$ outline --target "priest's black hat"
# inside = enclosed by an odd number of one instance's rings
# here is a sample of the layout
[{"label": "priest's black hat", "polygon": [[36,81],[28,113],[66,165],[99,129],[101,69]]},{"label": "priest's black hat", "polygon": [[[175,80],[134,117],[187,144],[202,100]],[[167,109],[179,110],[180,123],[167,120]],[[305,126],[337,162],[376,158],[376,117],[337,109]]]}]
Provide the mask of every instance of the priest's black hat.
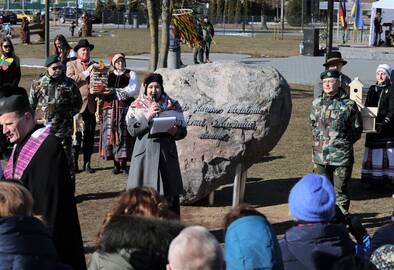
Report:
[{"label": "priest's black hat", "polygon": [[25,112],[31,110],[31,109],[28,98],[27,97],[20,95],[10,95],[12,96],[0,98],[0,115],[2,114],[14,112]]}]

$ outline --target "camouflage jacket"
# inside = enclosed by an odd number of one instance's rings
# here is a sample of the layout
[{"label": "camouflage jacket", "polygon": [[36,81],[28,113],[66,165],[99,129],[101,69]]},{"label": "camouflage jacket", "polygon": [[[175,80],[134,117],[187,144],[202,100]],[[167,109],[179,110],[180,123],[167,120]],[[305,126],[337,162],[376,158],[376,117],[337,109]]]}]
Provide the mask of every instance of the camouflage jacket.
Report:
[{"label": "camouflage jacket", "polygon": [[338,93],[333,96],[329,96],[324,93],[313,101],[312,108],[310,115],[310,123],[312,128],[313,140],[313,150],[312,157],[314,163],[324,165],[345,166],[352,165],[354,161],[353,152],[353,144],[361,137],[362,127],[362,118],[357,106],[354,101],[350,100],[348,96],[342,88],[339,88]]},{"label": "camouflage jacket", "polygon": [[79,112],[82,102],[80,91],[73,80],[63,75],[58,78],[51,78],[46,73],[32,83],[29,94],[29,100],[32,107],[36,114],[36,119],[38,123],[44,124],[51,123],[55,134],[58,138],[62,139],[73,136],[73,116]]}]

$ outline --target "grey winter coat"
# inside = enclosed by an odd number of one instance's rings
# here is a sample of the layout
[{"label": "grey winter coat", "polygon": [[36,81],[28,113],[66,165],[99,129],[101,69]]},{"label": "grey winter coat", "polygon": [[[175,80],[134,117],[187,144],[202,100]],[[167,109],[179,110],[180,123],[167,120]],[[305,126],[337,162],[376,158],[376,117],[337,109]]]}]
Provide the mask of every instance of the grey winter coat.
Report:
[{"label": "grey winter coat", "polygon": [[89,266],[88,270],[105,270],[109,269],[114,270],[134,270],[134,268],[121,254],[117,253],[109,253],[96,251],[92,255],[91,262]]},{"label": "grey winter coat", "polygon": [[166,196],[175,196],[183,193],[183,187],[175,140],[183,139],[187,134],[186,125],[179,126],[176,135],[172,136],[167,133],[163,133],[152,135],[149,133],[151,125],[147,120],[142,109],[134,109],[130,107],[127,114],[126,119],[127,127],[130,134],[136,139],[132,155],[128,179],[127,188],[129,189],[140,186],[151,186]]}]

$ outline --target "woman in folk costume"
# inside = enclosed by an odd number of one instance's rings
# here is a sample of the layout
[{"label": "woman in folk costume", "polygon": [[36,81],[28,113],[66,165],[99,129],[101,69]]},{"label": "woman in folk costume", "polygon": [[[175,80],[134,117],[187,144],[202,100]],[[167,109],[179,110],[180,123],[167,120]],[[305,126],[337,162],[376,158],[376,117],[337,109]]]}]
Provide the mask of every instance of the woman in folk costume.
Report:
[{"label": "woman in folk costume", "polygon": [[1,43],[0,52],[0,88],[4,86],[17,87],[21,78],[20,60],[15,54],[14,47],[10,38],[4,38]]},{"label": "woman in folk costume", "polygon": [[392,69],[388,64],[380,64],[376,71],[376,84],[371,86],[368,91],[365,106],[368,107],[378,107],[378,111],[376,119],[376,133],[370,133],[366,135],[365,148],[362,170],[361,182],[372,184],[381,184],[394,181],[394,94],[393,92],[390,78]]},{"label": "woman in folk costume", "polygon": [[108,90],[101,96],[100,107],[100,142],[99,153],[102,158],[106,160],[114,160],[113,174],[118,174],[122,172],[127,174],[127,161],[130,160],[133,144],[133,140],[127,130],[126,121],[126,116],[128,108],[133,100],[136,92],[138,81],[136,73],[126,68],[125,56],[121,52],[110,56],[110,62],[114,69],[108,74]]},{"label": "woman in folk costume", "polygon": [[[163,79],[161,75],[156,73],[150,73],[145,77],[143,85],[144,91],[131,105],[126,116],[127,128],[131,135],[136,138],[131,161],[127,187],[128,189],[140,186],[150,186],[156,189],[165,196],[172,211],[179,215],[180,211],[179,196],[183,192],[183,188],[177,150],[175,141],[185,138],[187,132],[181,106],[177,101],[169,97],[165,92],[163,86]],[[172,115],[177,117],[176,124],[169,128],[166,132],[151,134],[150,130],[153,122],[153,118],[159,117],[165,115],[169,116]]]}]

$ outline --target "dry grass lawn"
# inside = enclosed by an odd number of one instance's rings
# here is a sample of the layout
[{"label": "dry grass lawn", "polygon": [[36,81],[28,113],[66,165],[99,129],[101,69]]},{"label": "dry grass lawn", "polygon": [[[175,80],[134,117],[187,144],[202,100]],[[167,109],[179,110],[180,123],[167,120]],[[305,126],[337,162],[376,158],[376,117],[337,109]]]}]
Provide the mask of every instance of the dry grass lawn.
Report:
[{"label": "dry grass lawn", "polygon": [[[253,166],[249,169],[245,196],[245,201],[256,206],[258,210],[265,214],[273,225],[279,237],[293,224],[288,214],[287,201],[289,191],[296,181],[306,174],[312,172],[311,155],[311,140],[308,117],[313,94],[311,90],[307,87],[293,85],[292,95],[293,107],[291,119],[288,128],[278,144],[264,161]],[[103,161],[95,154],[93,158],[93,166],[99,170],[94,174],[78,173],[77,178],[77,196],[79,216],[85,245],[86,255],[94,250],[95,237],[104,215],[110,209],[111,201],[125,188],[127,175],[111,175],[112,163]],[[350,186],[352,202],[350,211],[360,217],[370,233],[372,233],[383,224],[390,222],[390,217],[393,210],[394,200],[390,198],[393,191],[392,187],[379,191],[365,189],[359,182],[360,174],[361,157],[363,149],[364,136],[355,146],[356,154],[352,180]],[[181,212],[182,222],[189,224],[199,224],[208,227],[218,238],[222,240],[222,219],[231,206],[232,187],[228,185],[215,193],[215,203],[212,207],[205,200],[191,206],[183,206]],[[21,85],[29,85],[31,78],[37,70],[24,68],[22,71],[24,75]]]},{"label": "dry grass lawn", "polygon": [[[298,45],[300,41],[300,37],[286,36],[284,40],[274,40],[272,35],[260,35],[253,37],[219,36],[214,37],[216,44],[213,45],[212,52],[231,53],[238,53],[249,54],[258,57],[280,57],[298,55],[299,53]],[[107,29],[102,32],[97,32],[102,36],[98,37],[90,37],[89,42],[95,45],[94,52],[94,57],[105,58],[111,53],[120,51],[128,55],[134,55],[150,52],[150,37],[147,29],[121,29],[107,30]],[[42,58],[44,54],[44,44],[34,44],[30,45],[16,45],[16,51],[19,57],[36,58]],[[69,39],[72,48],[78,40],[77,38]],[[192,50],[183,44],[182,51],[189,52]]]}]

